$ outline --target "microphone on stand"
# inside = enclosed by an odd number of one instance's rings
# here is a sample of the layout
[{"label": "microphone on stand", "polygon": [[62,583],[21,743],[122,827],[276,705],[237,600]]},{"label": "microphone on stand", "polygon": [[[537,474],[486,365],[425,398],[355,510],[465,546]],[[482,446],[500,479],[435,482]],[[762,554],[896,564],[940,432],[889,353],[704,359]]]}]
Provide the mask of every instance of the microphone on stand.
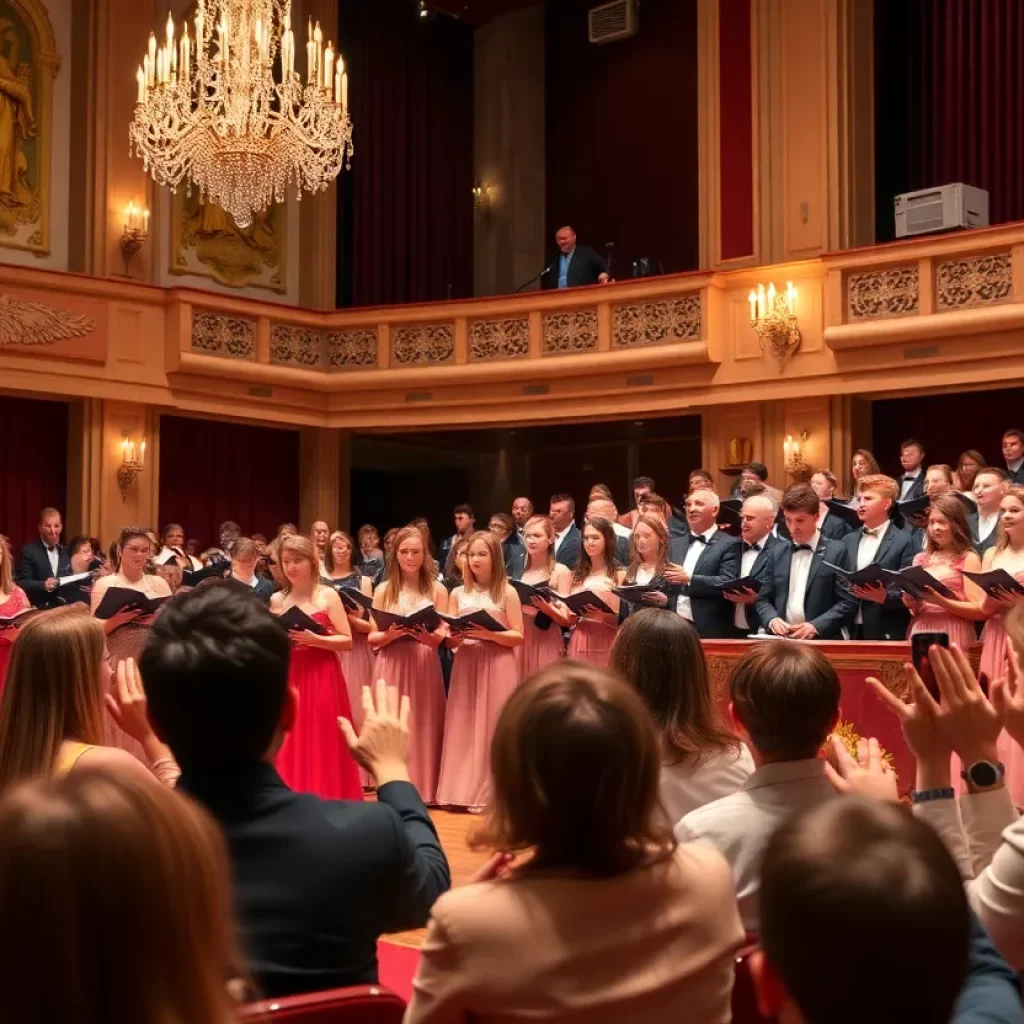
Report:
[{"label": "microphone on stand", "polygon": [[556,260],[553,260],[541,271],[536,275],[521,285],[516,290],[516,294],[520,293],[526,288],[549,273],[555,266]]},{"label": "microphone on stand", "polygon": [[606,256],[607,272],[610,279],[614,278],[612,271],[612,267],[615,244],[614,240],[609,242],[606,242]]}]

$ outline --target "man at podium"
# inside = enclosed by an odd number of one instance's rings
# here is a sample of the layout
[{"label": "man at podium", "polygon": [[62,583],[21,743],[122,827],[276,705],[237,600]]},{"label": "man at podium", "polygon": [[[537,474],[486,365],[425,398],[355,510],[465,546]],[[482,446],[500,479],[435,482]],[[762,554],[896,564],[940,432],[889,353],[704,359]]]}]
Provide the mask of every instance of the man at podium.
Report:
[{"label": "man at podium", "polygon": [[558,253],[550,262],[542,277],[542,287],[547,289],[577,287],[601,283],[608,283],[610,279],[606,260],[590,247],[577,244],[577,236],[572,226],[564,226],[557,231],[556,238]]}]

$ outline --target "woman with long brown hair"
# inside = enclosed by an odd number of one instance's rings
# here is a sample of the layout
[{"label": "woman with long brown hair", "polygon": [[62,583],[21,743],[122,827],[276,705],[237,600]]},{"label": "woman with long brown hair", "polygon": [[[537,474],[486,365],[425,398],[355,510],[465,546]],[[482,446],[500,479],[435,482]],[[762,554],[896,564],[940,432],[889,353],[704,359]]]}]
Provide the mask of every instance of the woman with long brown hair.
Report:
[{"label": "woman with long brown hair", "polygon": [[[84,608],[72,606],[39,614],[26,624],[14,648],[0,707],[0,791],[26,779],[72,772],[84,767],[102,767],[122,774],[174,783],[180,773],[167,747],[156,738],[146,716],[144,695],[139,684],[134,662],[129,659],[118,666],[117,685],[112,687],[112,670],[105,656],[103,628]],[[149,769],[127,751],[104,743],[105,705],[124,731],[138,743]]]},{"label": "woman with long brown hair", "polygon": [[540,671],[512,694],[499,716],[490,753],[492,787],[486,818],[472,845],[495,853],[471,884],[449,891],[434,904],[405,1024],[485,1024],[513,1020],[602,1023],[685,1020],[721,1022],[729,1019],[735,953],[743,939],[730,871],[719,853],[706,844],[677,844],[657,800],[661,753],[656,732],[637,694],[608,671],[565,660]]},{"label": "woman with long brown hair", "polygon": [[243,975],[243,962],[234,938],[228,861],[224,841],[212,820],[197,804],[123,772],[87,770],[59,778],[34,780],[6,792],[0,800],[0,914],[7,932],[0,997],[0,1019],[7,1021],[102,1021],[106,1024],[230,1024],[237,1019],[227,982]]},{"label": "woman with long brown hair", "polygon": [[[564,656],[565,650],[561,627],[568,626],[573,619],[569,611],[563,604],[535,598],[532,602],[522,607],[523,617],[524,643],[517,649],[520,679],[524,679]],[[548,516],[533,516],[525,524],[523,534],[526,557],[523,569],[519,576],[521,582],[536,586],[544,584],[557,594],[567,595],[571,586],[571,573],[567,567],[556,562],[554,555],[555,533]]]},{"label": "woman with long brown hair", "polygon": [[903,601],[911,613],[912,619],[908,635],[920,632],[946,632],[951,642],[965,648],[976,641],[976,623],[986,618],[981,609],[984,593],[977,585],[964,577],[964,571],[976,573],[981,572],[981,560],[974,550],[964,505],[953,493],[933,495],[927,518],[925,549],[914,556],[913,564],[923,568],[953,592],[953,597],[947,598],[931,590],[924,602],[904,595]]},{"label": "woman with long brown hair", "polygon": [[[415,711],[410,747],[409,765],[410,777],[425,803],[435,803],[444,734],[445,692],[438,650],[446,634],[443,625],[434,630],[404,628],[394,625],[384,629],[374,620],[368,643],[378,652],[375,674],[397,688],[400,696],[408,696]],[[445,587],[435,580],[436,564],[427,550],[422,532],[418,527],[408,526],[398,531],[387,564],[385,581],[375,589],[372,609],[406,617],[430,607],[443,614],[447,608],[448,596]]]},{"label": "woman with long brown hair", "polygon": [[437,804],[477,810],[487,799],[490,739],[502,707],[519,682],[518,664],[514,649],[523,643],[523,616],[518,594],[508,583],[501,546],[496,536],[488,531],[477,531],[470,536],[466,557],[464,584],[452,592],[449,603],[450,614],[457,617],[483,610],[506,629],[493,632],[477,626],[448,638],[445,643],[455,651],[445,722],[444,746],[437,792]]},{"label": "woman with long brown hair", "polygon": [[675,613],[658,609],[643,609],[631,616],[622,626],[613,646],[610,665],[640,694],[657,728],[661,743],[660,796],[671,821],[676,822],[692,810],[739,790],[755,768],[750,753],[723,721],[716,704],[700,639],[692,624]]},{"label": "woman with long brown hair", "polygon": [[591,608],[585,609],[581,616],[574,616],[574,624],[568,650],[568,657],[602,667],[607,666],[619,623],[619,599],[611,590],[620,584],[624,575],[616,559],[617,542],[610,521],[600,517],[590,517],[584,527],[582,537],[582,552],[573,574],[571,594],[589,591],[599,598],[611,609],[610,613]]},{"label": "woman with long brown hair", "polygon": [[[31,604],[25,591],[13,582],[12,557],[8,538],[0,533],[0,618],[10,619],[30,609]],[[7,628],[0,628],[0,694],[2,694],[6,670],[10,657],[13,644],[18,634],[20,628],[12,626]]]},{"label": "woman with long brown hair", "polygon": [[362,799],[362,787],[359,770],[337,727],[338,717],[352,718],[352,711],[339,655],[352,647],[351,629],[343,605],[334,589],[320,584],[320,567],[313,543],[302,535],[290,535],[280,539],[279,562],[286,585],[271,597],[270,611],[279,617],[294,608],[308,616],[320,630],[296,628],[288,630],[293,644],[289,670],[289,685],[299,692],[296,720],[280,751],[275,765],[284,780],[294,790],[314,793],[325,799]]},{"label": "woman with long brown hair", "polygon": [[879,475],[881,470],[876,459],[869,450],[861,448],[854,452],[851,462],[851,473],[854,496],[857,492],[857,482],[865,476]]},{"label": "woman with long brown hair", "polygon": [[978,471],[988,465],[984,457],[978,450],[970,449],[962,453],[958,460],[955,472],[955,486],[958,491],[968,496],[972,495],[974,481]]}]

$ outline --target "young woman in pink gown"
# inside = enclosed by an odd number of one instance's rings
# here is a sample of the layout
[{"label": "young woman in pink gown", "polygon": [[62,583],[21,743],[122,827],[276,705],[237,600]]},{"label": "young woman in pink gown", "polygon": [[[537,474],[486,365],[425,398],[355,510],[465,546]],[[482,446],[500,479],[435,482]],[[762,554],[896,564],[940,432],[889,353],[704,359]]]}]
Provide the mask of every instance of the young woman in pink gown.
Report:
[{"label": "young woman in pink gown", "polygon": [[340,716],[352,720],[352,711],[338,654],[351,648],[352,640],[347,616],[336,591],[319,583],[319,566],[311,540],[297,535],[283,538],[279,546],[279,562],[285,581],[284,589],[271,597],[271,611],[280,616],[293,607],[303,611],[328,632],[323,636],[308,630],[290,632],[293,644],[289,670],[289,684],[298,691],[298,709],[292,730],[287,735],[275,765],[281,776],[293,790],[314,793],[325,799],[362,799],[363,788],[358,769],[336,722]]},{"label": "young woman in pink gown", "polygon": [[980,607],[985,593],[963,575],[964,571],[976,573],[981,571],[981,559],[973,550],[970,530],[963,503],[951,494],[941,494],[932,498],[926,530],[925,550],[914,556],[913,564],[923,568],[954,593],[951,599],[932,592],[924,602],[904,594],[904,603],[913,615],[908,635],[923,632],[940,632],[948,634],[950,642],[965,648],[976,642],[976,623],[986,618]]},{"label": "young woman in pink gown", "polygon": [[[410,698],[411,728],[409,765],[410,777],[424,803],[435,803],[444,732],[445,710],[445,692],[438,650],[447,632],[443,623],[434,633],[421,629],[413,631],[393,626],[382,630],[375,621],[368,642],[378,652],[374,674]],[[429,606],[443,613],[447,609],[448,597],[445,587],[436,580],[436,564],[427,549],[422,532],[418,527],[408,526],[397,532],[388,561],[385,579],[375,590],[373,609],[407,617]]]},{"label": "young woman in pink gown", "polygon": [[[522,607],[524,642],[516,650],[519,663],[519,678],[524,680],[548,665],[564,657],[565,651],[562,629],[570,624],[572,617],[568,609],[560,603],[545,602],[538,598]],[[519,578],[523,582],[534,586],[545,584],[558,594],[567,595],[571,586],[571,573],[567,567],[556,562],[554,556],[555,533],[547,516],[534,516],[525,524],[523,538],[526,551],[526,564]],[[538,614],[545,616],[549,622],[545,629],[537,625]]]},{"label": "young woman in pink gown", "polygon": [[611,610],[611,614],[590,608],[580,616],[574,616],[574,625],[568,649],[568,657],[602,667],[607,667],[619,624],[619,598],[611,592],[611,588],[620,585],[624,574],[616,562],[616,538],[610,522],[602,517],[591,517],[587,522],[583,531],[581,556],[573,574],[571,593],[589,591],[600,597]]},{"label": "young woman in pink gown", "polygon": [[[1000,505],[999,538],[996,544],[985,552],[982,564],[984,571],[1003,569],[1024,586],[1024,486],[1014,485],[1008,487]],[[990,682],[1006,673],[1008,639],[1004,624],[1004,615],[1018,604],[1024,603],[1024,596],[1004,590],[998,598],[985,595],[981,608],[988,617],[982,634],[983,646],[979,673],[984,673]],[[1017,807],[1024,806],[1024,753],[1004,729],[997,745],[1006,771],[1006,784]]]},{"label": "young woman in pink gown", "polygon": [[[147,530],[132,526],[122,530],[116,546],[116,570],[113,574],[101,577],[95,582],[91,594],[91,611],[95,613],[108,589],[112,588],[136,590],[150,598],[170,598],[171,592],[170,585],[164,579],[147,571],[155,552]],[[106,645],[111,668],[115,673],[119,662],[130,658],[138,662],[155,616],[141,614],[137,611],[123,611],[101,621],[106,637]],[[119,747],[131,753],[144,763],[149,763],[141,743],[123,730],[108,716],[104,721],[104,745]]]},{"label": "young woman in pink gown", "polygon": [[448,612],[455,617],[483,609],[508,629],[495,633],[478,627],[449,638],[446,642],[456,651],[450,684],[441,769],[437,797],[438,804],[478,811],[487,802],[490,784],[490,744],[500,711],[518,683],[518,664],[514,649],[523,643],[523,620],[521,604],[515,590],[508,584],[500,542],[490,531],[478,531],[469,538],[463,584],[452,592]]},{"label": "young woman in pink gown", "polygon": [[[30,608],[31,604],[24,590],[13,582],[12,559],[8,539],[0,534],[0,618],[10,618]],[[0,694],[2,694],[6,671],[13,644],[19,631],[16,626],[6,629],[0,629]]]}]

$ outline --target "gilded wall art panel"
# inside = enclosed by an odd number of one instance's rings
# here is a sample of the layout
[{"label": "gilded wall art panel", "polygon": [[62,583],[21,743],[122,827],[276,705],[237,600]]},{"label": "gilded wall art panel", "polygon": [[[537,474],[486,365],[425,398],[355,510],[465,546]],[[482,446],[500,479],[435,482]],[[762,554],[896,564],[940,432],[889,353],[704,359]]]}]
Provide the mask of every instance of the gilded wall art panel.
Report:
[{"label": "gilded wall art panel", "polygon": [[191,346],[193,350],[208,354],[225,357],[252,360],[255,356],[256,321],[251,319],[204,312],[193,312]]},{"label": "gilded wall art panel", "polygon": [[847,282],[847,320],[851,322],[916,314],[919,308],[919,268],[915,265],[868,272],[851,274]]}]

